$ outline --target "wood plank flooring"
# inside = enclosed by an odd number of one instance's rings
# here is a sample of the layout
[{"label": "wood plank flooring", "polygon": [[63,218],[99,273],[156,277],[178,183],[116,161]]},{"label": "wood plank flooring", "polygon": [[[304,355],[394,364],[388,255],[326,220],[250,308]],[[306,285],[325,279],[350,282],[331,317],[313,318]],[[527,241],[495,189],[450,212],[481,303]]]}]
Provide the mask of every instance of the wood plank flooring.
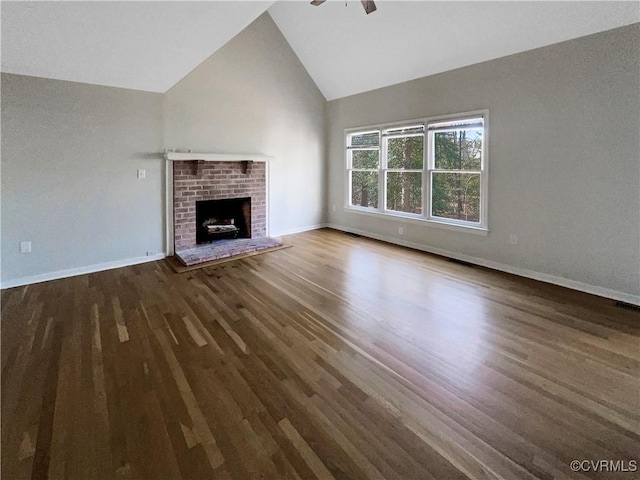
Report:
[{"label": "wood plank flooring", "polygon": [[2,479],[12,479],[425,479],[499,479],[638,478],[638,472],[571,472],[571,460],[640,461],[640,313],[615,308],[612,301],[480,268],[455,264],[442,258],[324,229],[286,237],[294,247],[178,275],[162,261],[2,291]]}]

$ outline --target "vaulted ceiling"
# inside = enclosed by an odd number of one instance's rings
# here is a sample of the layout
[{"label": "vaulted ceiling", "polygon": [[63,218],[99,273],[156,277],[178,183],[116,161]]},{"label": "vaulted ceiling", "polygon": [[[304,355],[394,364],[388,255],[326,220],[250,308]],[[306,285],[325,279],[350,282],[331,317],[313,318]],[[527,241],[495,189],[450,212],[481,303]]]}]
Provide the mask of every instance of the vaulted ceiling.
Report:
[{"label": "vaulted ceiling", "polygon": [[329,100],[441,72],[640,21],[640,5],[637,1],[567,2],[523,2],[393,1],[377,0],[378,11],[366,16],[358,1],[328,1],[317,8],[303,1],[118,2],[2,2],[2,71],[12,73],[158,92],[165,92],[264,12],[268,12],[324,95]]},{"label": "vaulted ceiling", "polygon": [[344,1],[328,2],[314,9],[304,2],[277,2],[268,11],[326,98],[330,100],[465,66],[640,21],[639,2],[522,2],[452,1],[377,2],[379,10],[367,16],[357,2],[349,2],[346,8]]},{"label": "vaulted ceiling", "polygon": [[2,71],[11,73],[157,92],[165,92],[264,12],[273,2],[256,1],[227,2],[147,2],[111,1],[107,2],[81,1],[10,2],[2,1],[1,9],[2,31]]}]

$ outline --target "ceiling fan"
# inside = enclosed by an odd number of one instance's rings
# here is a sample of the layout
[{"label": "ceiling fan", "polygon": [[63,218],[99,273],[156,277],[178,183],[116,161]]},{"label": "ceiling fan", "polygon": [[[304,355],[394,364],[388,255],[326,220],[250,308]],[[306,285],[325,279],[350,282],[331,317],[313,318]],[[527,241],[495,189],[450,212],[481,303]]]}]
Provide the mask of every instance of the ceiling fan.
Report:
[{"label": "ceiling fan", "polygon": [[[361,0],[361,2],[363,6],[366,13],[367,14],[369,14],[377,10],[377,8],[373,0]],[[327,0],[311,0],[311,4],[315,6],[319,6]]]}]

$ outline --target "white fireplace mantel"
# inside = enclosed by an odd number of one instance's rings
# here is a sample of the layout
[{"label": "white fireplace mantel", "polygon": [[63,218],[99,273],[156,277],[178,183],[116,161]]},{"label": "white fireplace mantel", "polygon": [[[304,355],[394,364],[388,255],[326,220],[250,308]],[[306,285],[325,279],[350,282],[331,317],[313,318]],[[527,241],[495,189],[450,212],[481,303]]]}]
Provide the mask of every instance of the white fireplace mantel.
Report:
[{"label": "white fireplace mantel", "polygon": [[165,152],[165,159],[169,161],[214,161],[218,162],[223,161],[233,162],[244,161],[267,162],[274,159],[275,157],[263,155],[251,154],[234,154],[212,153],[173,152]]}]

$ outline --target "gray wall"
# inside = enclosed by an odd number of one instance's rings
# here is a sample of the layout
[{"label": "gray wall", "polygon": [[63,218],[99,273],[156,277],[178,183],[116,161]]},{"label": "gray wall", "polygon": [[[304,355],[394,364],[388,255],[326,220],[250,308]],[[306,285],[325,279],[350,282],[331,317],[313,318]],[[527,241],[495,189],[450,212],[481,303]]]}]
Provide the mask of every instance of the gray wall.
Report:
[{"label": "gray wall", "polygon": [[[638,24],[369,92],[329,102],[327,106],[328,144],[329,222],[334,226],[437,252],[445,252],[503,269],[600,293],[613,294],[629,300],[640,300],[640,160],[639,145],[640,37]],[[343,210],[345,194],[344,128],[469,111],[485,108],[490,110],[489,136],[489,233],[486,237],[446,230],[424,224],[406,223],[403,237],[398,234],[399,221],[360,215]],[[508,238],[511,233],[518,235],[519,245],[511,245]]]},{"label": "gray wall", "polygon": [[269,206],[270,214],[270,235],[278,235],[301,230],[323,223],[325,202],[324,115],[325,99],[269,15],[265,13],[170,90],[165,95],[165,142],[167,148],[191,149],[195,152],[263,154],[276,157],[270,164]]},{"label": "gray wall", "polygon": [[[162,96],[158,94],[7,74],[2,74],[2,132],[1,277],[3,286],[22,278],[144,257],[148,251],[163,252],[164,164],[161,156],[153,153],[162,151]],[[19,254],[19,242],[32,240],[32,254]],[[146,169],[146,179],[138,180],[136,174],[138,168]]]}]

